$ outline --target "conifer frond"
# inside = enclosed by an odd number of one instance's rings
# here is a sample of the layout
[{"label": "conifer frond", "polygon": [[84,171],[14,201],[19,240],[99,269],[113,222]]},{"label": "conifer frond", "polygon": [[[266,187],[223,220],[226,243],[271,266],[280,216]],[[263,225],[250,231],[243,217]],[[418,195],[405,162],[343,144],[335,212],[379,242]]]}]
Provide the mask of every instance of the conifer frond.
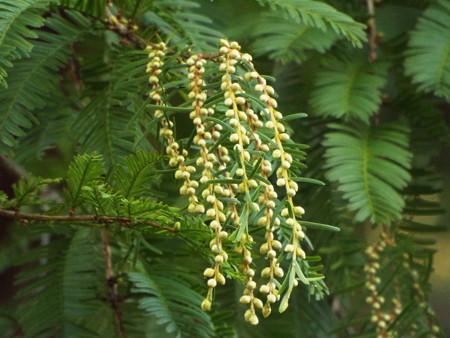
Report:
[{"label": "conifer frond", "polygon": [[52,0],[58,2],[62,6],[77,10],[95,17],[102,19],[104,18],[105,9],[107,5],[107,0],[94,0],[96,1],[88,0]]},{"label": "conifer frond", "polygon": [[[298,336],[328,337],[358,335],[438,336],[439,326],[427,301],[434,248],[430,239],[419,237],[420,233],[444,230],[444,226],[423,223],[416,216],[438,214],[443,209],[427,195],[440,192],[432,159],[450,141],[442,110],[444,99],[419,92],[403,69],[408,36],[413,42],[419,32],[443,32],[449,24],[433,19],[447,17],[449,7],[441,0],[384,0],[382,5],[356,0],[267,0],[227,2],[187,0],[0,0],[0,81],[4,86],[7,68],[9,89],[0,92],[0,174],[3,178],[3,163],[23,163],[29,172],[67,178],[64,182],[29,175],[12,186],[14,197],[0,190],[0,216],[15,220],[7,249],[0,248],[0,269],[19,263],[18,297],[0,309],[0,332],[12,337],[18,333],[31,337],[161,337]],[[435,51],[423,51],[411,45],[406,59],[434,52],[432,61],[445,59],[445,46],[434,42],[445,38],[436,36],[426,44]],[[253,45],[261,58],[246,54],[237,41],[218,40],[217,26]],[[382,232],[374,246],[361,237],[362,227]],[[370,54],[380,61],[368,62],[367,49],[356,51],[345,39],[360,47],[366,39],[366,34],[371,37]],[[76,156],[66,174],[64,167],[71,152],[87,154]],[[262,75],[258,69],[260,65],[276,74]],[[312,111],[317,115],[304,120],[302,111]],[[414,22],[431,6],[414,30]],[[399,115],[408,118],[387,124]],[[402,22],[387,20],[400,14]],[[386,36],[377,40],[376,28]],[[423,61],[420,72],[431,68]],[[43,153],[46,161],[35,161]],[[327,128],[330,119],[339,121]]]},{"label": "conifer frond", "polygon": [[0,87],[7,87],[6,77],[7,77],[6,67],[13,67],[13,61],[30,55],[33,45],[28,39],[33,38],[37,38],[38,34],[30,28],[37,28],[42,26],[44,19],[39,13],[38,8],[42,8],[48,1],[44,0],[23,0],[7,1],[4,0],[0,2]]},{"label": "conifer frond", "polygon": [[381,103],[381,90],[386,83],[387,75],[387,64],[380,62],[369,63],[361,54],[357,58],[349,62],[334,61],[325,69],[318,72],[314,84],[314,88],[311,94],[310,102],[312,111],[321,116],[343,118],[348,121],[351,120],[359,120],[368,124],[370,116],[377,111]]},{"label": "conifer frond", "polygon": [[177,337],[189,336],[198,337],[214,337],[214,328],[209,317],[201,310],[200,305],[202,301],[202,297],[185,283],[174,276],[167,275],[167,270],[164,275],[158,275],[154,270],[152,274],[144,272],[130,272],[127,274],[129,279],[133,285],[131,292],[136,295],[140,295],[139,302],[139,308],[158,319],[158,324],[166,326],[166,331]]},{"label": "conifer frond", "polygon": [[42,159],[46,151],[53,149],[63,140],[71,141],[71,126],[78,113],[75,109],[65,106],[66,102],[62,101],[60,105],[52,107],[46,107],[41,110],[37,110],[34,114],[39,123],[28,130],[25,136],[18,139],[18,144],[14,150],[16,162],[23,164],[31,163],[37,159]]},{"label": "conifer frond", "polygon": [[364,25],[355,21],[349,16],[338,11],[329,5],[320,1],[304,0],[258,0],[261,4],[270,6],[271,8],[281,10],[287,16],[300,23],[318,28],[326,32],[331,29],[336,33],[344,37],[351,42],[354,46],[361,47],[363,41],[366,41],[366,35],[364,31],[365,27]]},{"label": "conifer frond", "polygon": [[[299,63],[307,59],[311,50],[323,53],[336,41],[337,37],[322,30],[306,24],[302,22],[298,22],[290,18],[283,17],[279,11],[272,11],[263,15],[260,25],[256,27],[255,31],[253,34],[256,40],[253,46],[255,53],[259,55],[268,54],[270,59],[275,59],[286,63],[294,61]],[[272,27],[277,27],[276,31]]]},{"label": "conifer frond", "polygon": [[404,201],[398,190],[405,188],[410,178],[409,170],[412,157],[408,149],[409,144],[408,137],[409,129],[400,123],[391,123],[376,127],[365,127],[351,128],[335,124],[329,126],[336,130],[327,134],[323,143],[328,148],[325,154],[326,159],[327,177],[330,181],[337,182],[339,191],[343,193],[343,197],[348,201],[347,208],[351,211],[355,211],[355,221],[361,222],[367,219],[374,223],[388,223],[401,218],[401,212],[404,205]]},{"label": "conifer frond", "polygon": [[187,0],[159,0],[155,2],[155,8],[154,12],[148,12],[145,17],[148,24],[156,25],[165,35],[170,38],[173,43],[178,45],[191,48],[196,52],[210,52],[216,48],[218,39],[222,38],[223,34],[214,29],[212,20],[205,16],[199,13],[199,4],[193,1]]},{"label": "conifer frond", "polygon": [[62,99],[61,89],[59,85],[60,77],[56,72],[67,63],[71,52],[67,46],[75,41],[79,40],[87,31],[90,25],[89,21],[78,13],[66,11],[66,14],[71,21],[64,19],[58,15],[54,15],[46,20],[45,25],[55,33],[42,30],[38,32],[39,40],[34,42],[33,50],[29,59],[17,61],[9,75],[8,88],[0,92],[0,152],[11,153],[11,149],[17,145],[17,138],[25,136],[24,129],[30,129],[34,123],[38,123],[33,113],[37,109],[42,108],[47,105],[55,105]]},{"label": "conifer frond", "polygon": [[413,82],[418,85],[419,90],[434,93],[450,102],[450,2],[441,0],[430,6],[419,20],[415,29],[411,34],[406,53],[405,66],[405,70],[406,74],[412,76]]},{"label": "conifer frond", "polygon": [[20,207],[26,205],[31,205],[40,201],[39,190],[40,189],[47,185],[58,181],[58,179],[46,179],[30,174],[25,181],[24,177],[20,179],[12,186],[14,194],[14,199],[5,204],[9,207]]},{"label": "conifer frond", "polygon": [[[131,154],[135,140],[140,138],[142,133],[139,126],[139,119],[133,120],[130,126],[130,119],[144,103],[143,94],[147,93],[147,85],[145,69],[146,61],[144,52],[138,51],[131,51],[117,50],[112,53],[110,69],[103,75],[107,77],[107,81],[88,83],[95,90],[90,94],[94,97],[83,110],[74,125],[74,135],[81,145],[81,151],[86,153],[97,152],[103,154],[106,164],[111,168],[115,158]],[[140,145],[144,150],[147,145],[145,143]]]},{"label": "conifer frond", "polygon": [[403,114],[409,119],[412,129],[418,131],[414,133],[414,139],[421,142],[432,142],[436,141],[450,149],[450,130],[444,119],[444,115],[442,111],[438,109],[437,105],[438,101],[432,98],[430,99],[422,97],[414,91],[404,89],[391,103],[392,107]]},{"label": "conifer frond", "polygon": [[76,207],[79,202],[83,187],[90,185],[102,175],[104,174],[103,164],[101,156],[95,154],[91,155],[77,155],[69,167],[67,175],[68,175],[67,181],[69,194],[71,202],[71,208]]},{"label": "conifer frond", "polygon": [[[19,315],[18,321],[26,336],[33,337],[64,336],[72,336],[95,337],[99,335],[115,337],[114,326],[114,316],[108,303],[101,301],[101,297],[107,297],[106,283],[104,275],[104,265],[102,247],[95,230],[81,229],[74,233],[68,232],[70,238],[59,237],[51,239],[49,244],[28,250],[21,258],[19,264],[27,266],[19,275],[17,282],[21,285],[21,289],[17,296],[20,303],[18,311]],[[49,234],[41,233],[41,235],[49,236]]]},{"label": "conifer frond", "polygon": [[147,153],[139,151],[135,154],[127,156],[125,159],[125,166],[119,166],[116,171],[115,181],[120,190],[123,194],[125,198],[129,198],[133,196],[138,196],[147,191],[148,191],[152,184],[155,177],[155,164],[161,161],[159,156],[155,153]]}]

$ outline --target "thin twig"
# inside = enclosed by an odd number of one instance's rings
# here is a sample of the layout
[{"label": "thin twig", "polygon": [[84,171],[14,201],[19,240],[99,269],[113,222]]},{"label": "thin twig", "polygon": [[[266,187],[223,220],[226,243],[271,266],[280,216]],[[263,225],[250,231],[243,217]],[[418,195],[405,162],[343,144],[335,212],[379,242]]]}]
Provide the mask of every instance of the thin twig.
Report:
[{"label": "thin twig", "polygon": [[[24,213],[8,210],[0,209],[0,216],[9,218],[13,218],[24,221],[31,220],[54,222],[65,222],[69,221],[84,222],[91,222],[100,224],[121,223],[124,227],[130,223],[136,222],[136,220],[124,217],[110,216],[81,215],[52,215],[32,214]],[[174,228],[164,226],[154,223],[145,221],[147,222],[139,222],[152,227],[172,232],[176,232],[178,231]]]},{"label": "thin twig", "polygon": [[377,32],[375,16],[375,10],[374,1],[372,0],[367,0],[367,8],[369,16],[368,22],[367,23],[369,31],[368,36],[369,34],[369,61],[375,61],[377,58]]},{"label": "thin twig", "polygon": [[79,94],[81,93],[84,87],[84,85],[81,79],[80,65],[75,55],[76,53],[75,48],[73,44],[69,45],[69,47],[72,53],[72,58],[71,56],[69,67],[70,65],[70,71],[75,90]]},{"label": "thin twig", "polygon": [[123,338],[126,336],[125,331],[122,320],[122,315],[120,311],[119,296],[117,292],[117,283],[112,266],[112,257],[109,242],[108,231],[105,227],[101,231],[101,237],[103,245],[104,250],[105,264],[105,271],[110,303],[114,311],[114,315],[116,324],[119,330],[120,336]]}]

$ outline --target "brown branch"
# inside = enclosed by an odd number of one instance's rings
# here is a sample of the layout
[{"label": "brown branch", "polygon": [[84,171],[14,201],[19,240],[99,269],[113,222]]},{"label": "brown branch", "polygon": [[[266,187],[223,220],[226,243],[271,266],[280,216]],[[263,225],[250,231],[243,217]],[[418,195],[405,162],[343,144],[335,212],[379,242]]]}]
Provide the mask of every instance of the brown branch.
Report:
[{"label": "brown branch", "polygon": [[72,43],[69,47],[72,53],[72,58],[71,56],[69,67],[70,65],[70,71],[75,90],[79,95],[84,87],[84,85],[81,78],[80,65],[75,55],[76,53],[75,48],[73,44]]},{"label": "brown branch", "polygon": [[120,335],[122,338],[126,336],[125,331],[122,320],[122,315],[120,311],[119,296],[117,290],[117,283],[112,266],[112,257],[109,242],[108,231],[105,227],[101,231],[101,239],[103,244],[105,261],[105,270],[107,286],[108,286],[109,300],[114,311],[114,315],[116,324],[119,330]]},{"label": "brown branch", "polygon": [[367,23],[369,31],[368,36],[369,34],[369,61],[375,61],[377,58],[377,31],[375,17],[375,9],[374,0],[366,0],[367,2],[367,8],[369,16]]},{"label": "brown branch", "polygon": [[[65,222],[69,221],[84,222],[91,222],[101,224],[120,223],[124,226],[126,226],[130,223],[136,222],[135,220],[126,217],[108,216],[82,215],[53,215],[31,214],[23,213],[15,211],[0,209],[0,216],[17,219],[21,221],[35,220],[39,221],[56,222]],[[174,228],[164,226],[151,222],[138,222],[156,228],[172,232],[179,232]]]}]

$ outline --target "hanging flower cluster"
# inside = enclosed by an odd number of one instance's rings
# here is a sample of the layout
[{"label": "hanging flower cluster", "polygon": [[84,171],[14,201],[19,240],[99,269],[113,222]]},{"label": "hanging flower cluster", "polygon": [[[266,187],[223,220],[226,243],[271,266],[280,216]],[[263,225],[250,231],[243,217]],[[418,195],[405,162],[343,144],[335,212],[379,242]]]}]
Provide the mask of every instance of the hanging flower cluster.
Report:
[{"label": "hanging flower cluster", "polygon": [[392,313],[388,313],[384,310],[385,306],[385,298],[379,294],[379,286],[382,280],[376,275],[380,268],[380,254],[385,250],[387,243],[384,236],[381,241],[367,248],[366,251],[368,262],[364,269],[366,273],[366,283],[365,285],[368,290],[370,295],[366,298],[366,302],[370,305],[372,314],[371,321],[376,327],[378,337],[386,337],[391,336],[392,333],[388,331],[389,324],[401,313],[402,307],[399,299],[395,297],[392,300],[393,308]]},{"label": "hanging flower cluster", "polygon": [[[395,241],[387,233],[382,232],[380,241],[370,246],[366,249],[367,263],[364,269],[366,276],[366,281],[365,286],[369,293],[366,299],[366,303],[371,307],[371,315],[370,320],[376,328],[377,337],[395,337],[396,335],[393,325],[402,314],[406,305],[414,300],[418,306],[419,311],[423,311],[425,315],[425,319],[424,323],[428,328],[430,336],[439,336],[440,329],[436,319],[434,311],[429,307],[424,291],[420,284],[420,278],[418,273],[411,263],[411,258],[408,253],[404,253],[393,260],[393,254],[392,250],[396,247]],[[386,268],[386,266],[382,266],[383,261],[394,261],[396,264],[401,263],[406,273],[411,281],[407,292],[402,292],[400,285],[395,288],[394,293],[389,294],[382,284],[382,279],[379,277]],[[406,328],[412,336],[419,335],[420,328],[414,323]],[[395,265],[390,267],[394,269]]]},{"label": "hanging flower cluster", "polygon": [[[187,98],[190,109],[189,116],[195,128],[195,133],[190,146],[182,150],[174,137],[173,123],[169,119],[165,111],[164,86],[161,82],[161,73],[166,70],[174,72],[162,62],[167,51],[163,43],[150,47],[148,68],[152,89],[149,95],[157,109],[154,116],[161,121],[160,135],[165,143],[170,166],[176,167],[175,177],[183,182],[179,194],[188,195],[188,212],[204,215],[204,219],[213,233],[210,246],[213,258],[212,265],[204,270],[204,275],[207,279],[208,293],[201,306],[205,311],[210,309],[214,296],[214,291],[218,284],[225,284],[228,255],[226,248],[232,247],[242,258],[240,269],[245,287],[240,302],[249,306],[244,318],[251,324],[258,324],[257,309],[261,309],[266,318],[271,312],[271,305],[281,300],[280,313],[286,309],[293,289],[300,281],[309,286],[311,294],[322,295],[326,288],[321,275],[311,271],[305,252],[300,245],[306,234],[301,224],[301,218],[305,211],[294,199],[299,189],[297,182],[303,154],[302,147],[290,139],[283,116],[279,111],[274,89],[255,69],[250,55],[242,52],[238,43],[222,40],[219,52],[212,55],[193,54],[183,61],[185,71],[176,68],[177,76],[189,78]],[[249,231],[260,227],[265,229],[264,241],[259,246],[259,253],[266,259],[266,267],[259,273],[265,282],[257,287],[253,247],[254,241]],[[257,293],[265,296],[265,303],[257,297]]]}]

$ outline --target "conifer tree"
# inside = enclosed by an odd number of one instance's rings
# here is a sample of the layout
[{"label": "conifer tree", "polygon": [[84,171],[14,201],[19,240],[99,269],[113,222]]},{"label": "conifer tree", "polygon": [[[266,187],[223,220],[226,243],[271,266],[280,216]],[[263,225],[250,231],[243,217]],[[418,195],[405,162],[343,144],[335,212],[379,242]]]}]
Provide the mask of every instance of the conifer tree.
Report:
[{"label": "conifer tree", "polygon": [[[15,294],[1,305],[0,328],[7,336],[44,337],[182,337],[313,336],[440,337],[444,335],[428,300],[434,250],[420,233],[442,231],[444,227],[418,222],[417,215],[438,215],[443,207],[427,198],[442,189],[434,155],[450,146],[450,139],[442,108],[450,99],[450,3],[444,0],[415,1],[257,0],[234,2],[182,0],[0,0],[0,176],[12,172],[17,179],[0,191],[0,221],[9,234],[0,252],[2,270],[14,266]],[[393,23],[391,18],[402,15],[407,19]],[[360,235],[372,229],[373,236]]]}]

